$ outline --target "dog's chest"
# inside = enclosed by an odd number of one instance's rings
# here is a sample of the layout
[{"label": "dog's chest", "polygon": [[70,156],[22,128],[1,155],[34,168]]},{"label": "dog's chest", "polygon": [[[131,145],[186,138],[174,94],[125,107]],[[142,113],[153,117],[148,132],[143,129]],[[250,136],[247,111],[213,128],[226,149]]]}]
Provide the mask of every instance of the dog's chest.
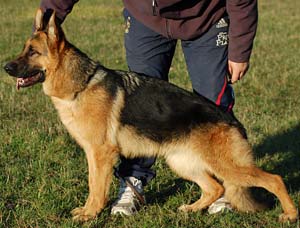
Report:
[{"label": "dog's chest", "polygon": [[62,122],[67,126],[71,124],[74,120],[76,109],[76,105],[74,101],[72,101],[64,100],[53,97],[52,96],[52,100],[58,112]]},{"label": "dog's chest", "polygon": [[52,97],[52,100],[58,112],[60,118],[62,122],[72,136],[78,139],[80,135],[80,131],[79,127],[81,122],[83,121],[79,114],[80,110],[78,106],[76,101],[72,101],[64,100]]},{"label": "dog's chest", "polygon": [[59,114],[60,119],[67,129],[71,135],[83,149],[89,148],[93,145],[100,144],[103,142],[105,131],[106,122],[101,108],[98,108],[102,105],[93,105],[96,103],[90,103],[85,100],[82,101],[77,99],[72,101],[64,100],[52,97],[52,100]]}]

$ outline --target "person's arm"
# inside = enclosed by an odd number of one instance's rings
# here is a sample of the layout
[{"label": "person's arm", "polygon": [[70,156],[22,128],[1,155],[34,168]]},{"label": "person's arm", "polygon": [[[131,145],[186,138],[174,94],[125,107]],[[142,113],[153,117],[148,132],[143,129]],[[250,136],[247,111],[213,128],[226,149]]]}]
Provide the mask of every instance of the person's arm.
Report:
[{"label": "person's arm", "polygon": [[40,5],[40,7],[45,14],[45,16],[47,15],[51,16],[53,9],[56,13],[56,16],[59,22],[59,23],[63,23],[63,22],[68,14],[71,12],[75,3],[79,1],[80,0],[41,0]]},{"label": "person's arm", "polygon": [[226,6],[230,21],[229,32],[228,63],[230,76],[233,83],[240,79],[244,76],[247,71],[249,67],[249,61],[252,49],[254,38],[256,33],[258,17],[257,0],[227,0]]}]

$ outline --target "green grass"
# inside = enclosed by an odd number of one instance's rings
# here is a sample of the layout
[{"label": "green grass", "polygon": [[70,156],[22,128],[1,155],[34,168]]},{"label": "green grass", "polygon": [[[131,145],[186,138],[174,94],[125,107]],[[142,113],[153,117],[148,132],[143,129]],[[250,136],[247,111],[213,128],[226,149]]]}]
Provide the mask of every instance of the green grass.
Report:
[{"label": "green grass", "polygon": [[[72,222],[70,212],[73,208],[84,204],[87,194],[87,166],[83,152],[69,136],[59,120],[49,98],[43,95],[40,85],[16,92],[15,83],[1,68],[0,73],[0,227],[81,227],[82,224]],[[300,107],[299,89],[300,81],[300,16],[299,12],[300,2],[292,0],[259,0],[260,18],[259,27],[251,61],[251,69],[245,78],[234,86],[236,91],[236,102],[235,111],[237,116],[245,125],[248,131],[250,141],[253,146],[258,165],[268,171],[282,175],[295,203],[300,201]],[[254,214],[232,213],[217,215],[209,215],[205,212],[185,214],[177,212],[177,207],[184,203],[192,202],[200,196],[199,188],[192,183],[183,181],[176,176],[168,169],[163,160],[159,159],[156,164],[157,176],[147,187],[147,197],[149,204],[134,217],[126,218],[111,216],[109,206],[96,219],[83,225],[85,227],[213,227],[219,228],[244,227],[252,228],[299,227],[299,223],[291,225],[277,223],[277,215],[282,212],[278,201],[270,194],[260,190],[256,191],[260,199],[270,203],[272,209]],[[126,70],[125,54],[123,44],[123,31],[122,6],[120,1],[86,0],[78,3],[64,24],[65,31],[69,40],[95,59],[99,60],[107,67]],[[33,17],[40,1],[20,0],[1,0],[0,17],[0,60],[1,66],[20,52],[25,40],[31,33]],[[178,48],[170,74],[171,82],[187,89],[191,88],[180,48]],[[114,179],[111,192],[112,200],[116,198],[118,182]]]}]

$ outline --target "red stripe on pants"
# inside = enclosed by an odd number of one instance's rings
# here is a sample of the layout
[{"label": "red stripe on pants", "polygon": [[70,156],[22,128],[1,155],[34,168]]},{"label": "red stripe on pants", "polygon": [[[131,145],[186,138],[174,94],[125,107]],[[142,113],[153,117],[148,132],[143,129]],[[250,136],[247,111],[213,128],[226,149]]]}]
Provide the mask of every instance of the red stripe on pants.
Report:
[{"label": "red stripe on pants", "polygon": [[221,103],[222,95],[223,97],[227,84],[227,79],[228,78],[224,77],[224,84],[220,93],[219,94],[217,99],[215,103],[217,104],[215,105],[220,105]]}]

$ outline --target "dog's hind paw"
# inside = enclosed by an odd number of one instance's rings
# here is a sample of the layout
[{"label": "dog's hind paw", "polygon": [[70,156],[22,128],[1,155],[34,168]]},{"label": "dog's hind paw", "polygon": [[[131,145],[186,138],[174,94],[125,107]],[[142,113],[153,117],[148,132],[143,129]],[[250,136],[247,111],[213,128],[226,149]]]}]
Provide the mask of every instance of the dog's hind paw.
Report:
[{"label": "dog's hind paw", "polygon": [[297,211],[293,211],[293,212],[286,213],[282,213],[279,217],[279,221],[282,222],[288,222],[288,221],[293,223],[297,221],[298,215]]},{"label": "dog's hind paw", "polygon": [[85,207],[80,207],[73,209],[71,212],[71,213],[73,216],[73,218],[72,218],[74,221],[83,222],[90,220],[96,217],[97,213],[92,211]]},{"label": "dog's hind paw", "polygon": [[184,204],[182,205],[178,208],[179,211],[186,212],[192,211],[192,209],[190,205]]}]

